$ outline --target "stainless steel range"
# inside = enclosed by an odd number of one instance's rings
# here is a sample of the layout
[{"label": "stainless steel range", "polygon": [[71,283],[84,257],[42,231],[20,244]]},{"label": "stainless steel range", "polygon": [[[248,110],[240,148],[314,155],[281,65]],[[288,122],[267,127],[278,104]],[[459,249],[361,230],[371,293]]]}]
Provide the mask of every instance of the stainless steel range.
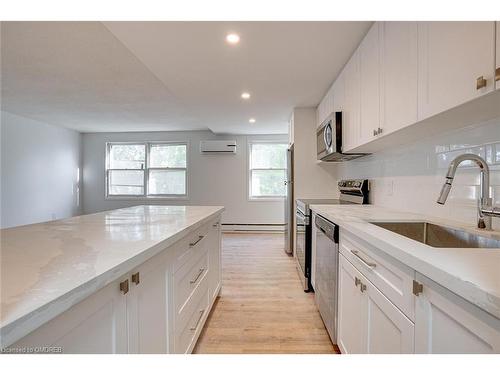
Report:
[{"label": "stainless steel range", "polygon": [[295,257],[297,264],[297,269],[301,278],[305,292],[312,291],[312,286],[310,281],[311,271],[311,254],[312,232],[312,215],[309,206],[315,204],[364,204],[368,203],[368,197],[369,185],[368,180],[357,179],[355,180],[345,180],[339,181],[338,186],[340,193],[340,199],[296,199],[295,248]]}]

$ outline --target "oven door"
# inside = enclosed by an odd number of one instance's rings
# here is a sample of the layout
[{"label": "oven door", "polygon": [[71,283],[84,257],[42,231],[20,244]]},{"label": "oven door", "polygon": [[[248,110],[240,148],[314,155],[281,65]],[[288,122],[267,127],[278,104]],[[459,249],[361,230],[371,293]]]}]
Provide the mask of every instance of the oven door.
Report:
[{"label": "oven door", "polygon": [[307,233],[307,229],[309,225],[309,217],[305,216],[301,211],[297,210],[296,213],[296,248],[295,257],[297,264],[297,269],[302,282],[303,283],[304,291],[309,291],[309,281],[307,275],[306,269]]}]

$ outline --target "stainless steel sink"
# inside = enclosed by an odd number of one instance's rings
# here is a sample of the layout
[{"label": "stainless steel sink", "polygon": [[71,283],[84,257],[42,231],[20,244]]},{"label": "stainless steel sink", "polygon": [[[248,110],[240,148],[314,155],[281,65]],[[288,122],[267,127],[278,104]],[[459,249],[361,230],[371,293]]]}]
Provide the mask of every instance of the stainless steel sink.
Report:
[{"label": "stainless steel sink", "polygon": [[426,222],[372,222],[370,223],[385,229],[422,243],[426,244],[432,247],[443,248],[500,248],[500,240],[495,239],[467,232],[463,230],[442,226]]}]

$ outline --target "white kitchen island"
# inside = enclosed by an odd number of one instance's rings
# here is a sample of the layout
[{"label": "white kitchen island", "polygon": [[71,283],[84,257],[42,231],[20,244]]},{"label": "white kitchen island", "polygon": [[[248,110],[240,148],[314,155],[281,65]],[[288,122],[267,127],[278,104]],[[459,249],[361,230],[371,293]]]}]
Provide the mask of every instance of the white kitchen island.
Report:
[{"label": "white kitchen island", "polygon": [[1,230],[0,346],[4,352],[122,353],[191,353],[221,286],[221,253],[220,217],[224,208],[216,206],[165,206],[145,205],[74,217],[67,219]]}]

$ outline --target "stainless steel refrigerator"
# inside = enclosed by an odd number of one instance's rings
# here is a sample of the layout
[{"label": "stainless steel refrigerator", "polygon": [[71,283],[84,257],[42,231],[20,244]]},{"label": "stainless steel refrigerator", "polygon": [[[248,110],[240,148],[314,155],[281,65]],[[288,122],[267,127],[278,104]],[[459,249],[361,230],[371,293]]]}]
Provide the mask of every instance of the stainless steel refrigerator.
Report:
[{"label": "stainless steel refrigerator", "polygon": [[284,182],[286,187],[286,195],[285,208],[285,251],[288,255],[293,253],[294,220],[295,215],[294,208],[294,190],[293,177],[294,179],[293,167],[294,147],[292,144],[287,151],[287,176]]}]

